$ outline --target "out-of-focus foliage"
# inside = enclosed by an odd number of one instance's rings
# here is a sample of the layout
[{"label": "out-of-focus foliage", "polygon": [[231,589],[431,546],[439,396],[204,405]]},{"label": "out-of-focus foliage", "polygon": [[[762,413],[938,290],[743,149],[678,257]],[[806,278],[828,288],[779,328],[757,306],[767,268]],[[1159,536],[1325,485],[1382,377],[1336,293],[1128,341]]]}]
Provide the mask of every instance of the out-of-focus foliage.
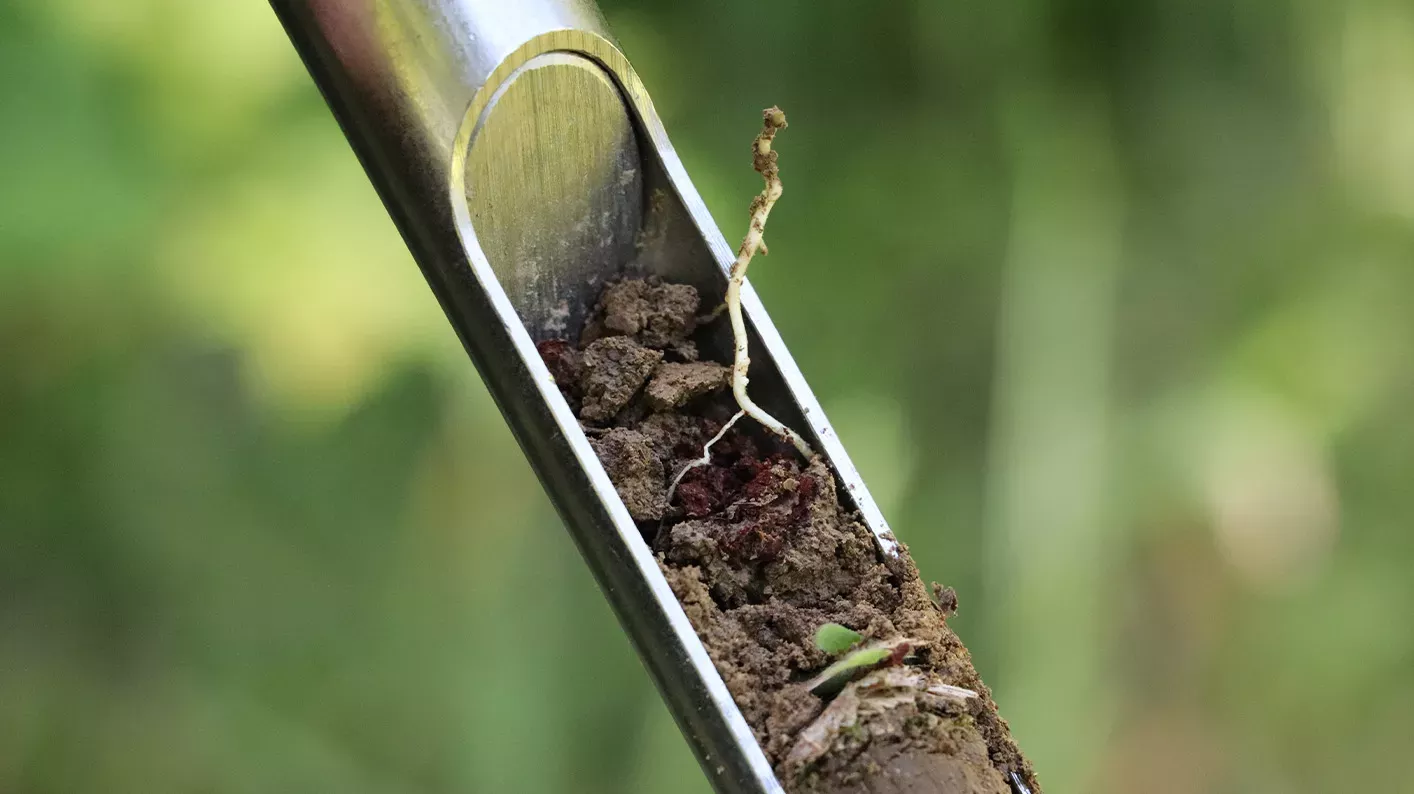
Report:
[{"label": "out-of-focus foliage", "polygon": [[[1405,0],[1104,0],[811,2],[612,0],[604,9],[651,91],[689,170],[730,237],[758,185],[744,153],[764,105],[781,104],[793,125],[779,140],[786,194],[771,220],[772,254],[753,279],[880,501],[928,574],[959,589],[959,627],[1051,792],[1259,793],[1405,791],[1414,775],[1414,487],[1414,7]],[[705,792],[704,782],[269,9],[260,2],[0,0],[0,792]]]}]

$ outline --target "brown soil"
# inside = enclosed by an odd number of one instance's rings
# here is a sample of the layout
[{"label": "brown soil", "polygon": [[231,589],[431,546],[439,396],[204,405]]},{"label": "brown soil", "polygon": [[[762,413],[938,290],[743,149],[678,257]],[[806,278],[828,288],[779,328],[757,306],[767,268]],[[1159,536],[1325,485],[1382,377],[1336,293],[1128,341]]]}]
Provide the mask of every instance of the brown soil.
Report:
[{"label": "brown soil", "polygon": [[[1034,792],[1041,791],[961,642],[945,623],[956,607],[956,594],[937,586],[931,597],[905,547],[897,558],[883,560],[868,529],[841,504],[833,476],[822,460],[806,461],[744,419],[714,447],[711,464],[688,471],[668,504],[668,485],[735,411],[727,367],[696,360],[699,299],[692,287],[633,279],[608,286],[576,346],[562,339],[540,343],[541,351],[626,504],[656,552],[663,571],[786,788],[792,792],[1009,794],[1014,773]],[[814,633],[825,622],[840,623],[875,641],[911,640],[914,651],[900,666],[878,670],[852,683],[828,700],[813,694],[804,683],[834,660],[814,646]],[[960,697],[939,684],[977,691],[977,698]]]}]

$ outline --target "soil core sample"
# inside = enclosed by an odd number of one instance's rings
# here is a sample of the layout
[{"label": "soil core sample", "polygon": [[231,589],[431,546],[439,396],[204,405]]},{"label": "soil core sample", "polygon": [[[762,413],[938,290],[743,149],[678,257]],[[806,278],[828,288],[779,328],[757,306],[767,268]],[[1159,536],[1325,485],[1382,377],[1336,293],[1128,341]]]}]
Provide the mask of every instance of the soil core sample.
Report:
[{"label": "soil core sample", "polygon": [[[1033,771],[1018,749],[962,643],[945,623],[957,606],[952,590],[925,586],[905,547],[887,559],[857,515],[843,505],[833,475],[822,458],[810,460],[744,418],[711,447],[708,464],[687,468],[738,409],[730,393],[731,369],[723,363],[699,360],[699,344],[719,319],[699,319],[701,299],[691,286],[628,278],[607,286],[578,340],[541,341],[540,351],[648,544],[787,791],[872,794],[1013,794],[1013,780],[1039,793]],[[863,651],[827,653],[816,641],[817,630],[832,622],[858,633]],[[860,660],[877,649],[870,661],[822,683],[817,677],[834,663]]]}]

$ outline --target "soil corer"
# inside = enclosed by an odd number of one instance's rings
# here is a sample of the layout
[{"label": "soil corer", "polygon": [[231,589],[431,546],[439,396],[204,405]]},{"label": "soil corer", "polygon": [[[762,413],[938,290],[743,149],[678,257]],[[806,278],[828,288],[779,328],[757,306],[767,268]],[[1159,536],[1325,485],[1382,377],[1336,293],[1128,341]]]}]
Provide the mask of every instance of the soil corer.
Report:
[{"label": "soil corer", "polygon": [[[718,230],[675,153],[642,83],[616,45],[594,3],[578,0],[270,0],[276,12],[485,382],[716,790],[725,794],[780,792],[782,787],[535,347],[537,341],[577,332],[606,281],[625,272],[691,284],[704,296],[725,294],[736,254]],[[881,555],[895,555],[897,543],[749,283],[740,287],[740,307],[750,334],[752,398],[793,429],[828,463],[845,495],[874,535]]]}]

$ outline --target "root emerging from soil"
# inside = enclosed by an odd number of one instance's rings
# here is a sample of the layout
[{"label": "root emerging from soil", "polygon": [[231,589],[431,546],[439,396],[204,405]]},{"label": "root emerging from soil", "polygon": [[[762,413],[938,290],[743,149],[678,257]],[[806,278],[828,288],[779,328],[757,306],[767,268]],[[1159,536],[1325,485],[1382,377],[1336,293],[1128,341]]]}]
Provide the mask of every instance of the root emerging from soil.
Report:
[{"label": "root emerging from soil", "polygon": [[734,342],[734,361],[732,369],[732,393],[742,411],[772,432],[790,442],[804,458],[810,459],[815,453],[801,436],[758,406],[747,393],[749,363],[748,338],[740,303],[740,296],[749,264],[758,249],[764,256],[769,252],[764,242],[764,229],[771,210],[784,191],[777,162],[779,154],[771,148],[777,132],[787,126],[785,114],[776,106],[763,111],[763,128],[752,143],[753,167],[762,177],[765,183],[762,193],[754,198],[751,205],[749,227],[730,270],[725,302],[730,319]]},{"label": "root emerging from soil", "polygon": [[[956,604],[950,590],[934,602],[904,546],[896,558],[880,559],[873,536],[841,499],[830,469],[818,456],[803,460],[779,438],[747,424],[728,425],[741,415],[720,363],[697,360],[699,300],[693,288],[631,278],[608,286],[577,344],[558,339],[540,343],[541,354],[570,402],[626,505],[649,541],[671,586],[788,792],[1009,794],[1014,773],[1034,792],[1041,791],[958,637],[945,624]],[[814,694],[807,683],[832,662],[814,643],[815,630],[828,621],[843,624],[872,642],[911,638],[913,656],[850,683],[828,700]]]}]

